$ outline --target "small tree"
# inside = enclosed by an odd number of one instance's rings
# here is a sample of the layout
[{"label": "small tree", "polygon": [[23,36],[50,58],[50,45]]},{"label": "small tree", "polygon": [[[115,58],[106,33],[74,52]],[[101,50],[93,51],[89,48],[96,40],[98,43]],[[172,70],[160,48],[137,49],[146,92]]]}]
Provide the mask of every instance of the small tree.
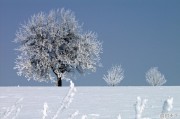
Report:
[{"label": "small tree", "polygon": [[95,33],[90,32],[82,33],[82,30],[76,19],[74,14],[69,10],[60,9],[62,10],[51,11],[47,14],[42,12],[35,15],[30,18],[28,22],[21,26],[19,30],[16,34],[15,42],[19,42],[21,46],[17,49],[20,53],[17,58],[15,63],[16,63],[15,69],[18,70],[17,74],[21,76],[21,75],[25,76],[28,80],[33,79],[37,81],[49,81],[49,80],[53,81],[51,74],[52,71],[57,77],[57,82],[58,86],[62,86],[62,77],[66,74],[72,72],[78,71],[79,73],[83,73],[87,70],[94,71],[96,70],[96,66],[98,66],[100,58],[100,53],[102,53],[102,44],[98,41]]},{"label": "small tree", "polygon": [[113,66],[110,70],[109,69],[107,73],[109,74],[103,76],[103,78],[106,82],[108,85],[113,86],[117,85],[123,80],[124,76],[124,71],[121,66],[122,65],[117,65],[119,66]]},{"label": "small tree", "polygon": [[149,69],[146,74],[146,80],[150,85],[155,86],[160,86],[166,83],[166,80],[163,74],[162,75],[160,71],[158,71],[158,67],[153,67]]}]

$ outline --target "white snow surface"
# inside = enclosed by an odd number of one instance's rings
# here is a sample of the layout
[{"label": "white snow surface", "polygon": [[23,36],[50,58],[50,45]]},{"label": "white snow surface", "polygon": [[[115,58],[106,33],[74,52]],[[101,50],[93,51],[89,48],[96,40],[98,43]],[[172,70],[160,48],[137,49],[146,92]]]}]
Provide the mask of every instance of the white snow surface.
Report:
[{"label": "white snow surface", "polygon": [[[75,119],[81,119],[85,114],[87,117],[87,119],[117,119],[118,115],[120,114],[121,119],[135,119],[135,111],[134,106],[136,103],[137,97],[140,97],[144,99],[149,99],[142,114],[143,117],[148,117],[152,119],[160,119],[161,111],[162,113],[162,108],[164,101],[168,99],[168,97],[173,97],[173,109],[169,112],[175,116],[170,119],[180,119],[180,86],[174,86],[165,87],[167,86],[155,87],[142,87],[144,86],[136,87],[125,87],[76,87],[77,91],[72,102],[71,103],[68,108],[63,110],[59,115],[58,119],[67,119],[73,115],[77,111]],[[10,119],[14,118],[19,119],[40,119],[44,118],[48,119],[52,119],[58,109],[61,105],[64,98],[68,94],[69,87],[9,87],[0,87],[0,119]],[[45,103],[48,104],[48,109],[43,107]],[[42,111],[45,110],[45,113]]]}]

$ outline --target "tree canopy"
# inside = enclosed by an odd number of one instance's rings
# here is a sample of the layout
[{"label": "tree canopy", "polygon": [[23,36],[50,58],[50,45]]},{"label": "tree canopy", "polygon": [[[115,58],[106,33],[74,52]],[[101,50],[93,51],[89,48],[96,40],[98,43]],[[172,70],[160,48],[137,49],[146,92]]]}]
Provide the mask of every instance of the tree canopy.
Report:
[{"label": "tree canopy", "polygon": [[53,81],[52,72],[58,77],[61,81],[62,75],[72,72],[76,71],[83,74],[86,70],[95,71],[97,66],[99,66],[100,62],[100,53],[102,53],[102,43],[97,39],[97,35],[93,32],[82,32],[82,25],[79,24],[75,17],[74,13],[70,10],[60,9],[62,10],[53,10],[48,13],[41,12],[32,16],[28,21],[28,22],[22,25],[17,32],[15,42],[20,43],[20,45],[17,49],[20,53],[16,60],[16,64],[14,68],[18,70],[17,74],[21,76],[21,75],[25,76],[28,80],[33,79],[39,81]]},{"label": "tree canopy", "polygon": [[162,74],[161,73],[158,69],[158,67],[153,67],[149,69],[146,73],[146,80],[150,85],[155,86],[160,86],[166,83],[166,80],[164,75]]}]

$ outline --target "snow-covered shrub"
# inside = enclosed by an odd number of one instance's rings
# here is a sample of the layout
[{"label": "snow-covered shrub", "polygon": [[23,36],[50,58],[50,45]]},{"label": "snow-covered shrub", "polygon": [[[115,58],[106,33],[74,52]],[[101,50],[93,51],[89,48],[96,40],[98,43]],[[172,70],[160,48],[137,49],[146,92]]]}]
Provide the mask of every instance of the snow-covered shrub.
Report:
[{"label": "snow-covered shrub", "polygon": [[109,74],[103,76],[103,78],[106,82],[108,85],[113,86],[117,85],[123,80],[124,76],[124,71],[121,66],[122,65],[118,65],[114,66],[109,70],[108,71],[107,73]]},{"label": "snow-covered shrub", "polygon": [[51,11],[47,14],[42,12],[32,16],[28,21],[28,22],[21,26],[16,34],[15,42],[21,43],[17,50],[20,53],[17,58],[15,64],[16,64],[14,68],[18,70],[17,74],[20,76],[25,76],[28,80],[33,79],[37,81],[46,81],[46,82],[50,81],[55,82],[51,75],[51,71],[55,74],[57,78],[57,82],[58,86],[62,86],[62,75],[67,73],[76,72],[83,73],[87,70],[94,71],[96,70],[96,66],[99,66],[100,57],[100,53],[102,53],[102,43],[97,40],[97,35],[92,32],[87,32],[83,33],[82,30],[81,25],[79,25],[73,12],[69,10],[61,9],[62,10]]},{"label": "snow-covered shrub", "polygon": [[163,105],[162,112],[162,113],[166,113],[170,112],[173,108],[173,97],[169,97],[169,98],[165,100]]},{"label": "snow-covered shrub", "polygon": [[135,119],[151,119],[149,118],[142,118],[142,114],[145,108],[145,106],[148,100],[146,99],[141,99],[141,97],[137,97],[137,100],[135,104]]},{"label": "snow-covered shrub", "polygon": [[162,74],[161,73],[158,69],[158,67],[154,67],[150,68],[146,73],[146,77],[145,75],[146,79],[146,80],[150,85],[155,86],[160,86],[166,83],[166,80],[164,75]]}]

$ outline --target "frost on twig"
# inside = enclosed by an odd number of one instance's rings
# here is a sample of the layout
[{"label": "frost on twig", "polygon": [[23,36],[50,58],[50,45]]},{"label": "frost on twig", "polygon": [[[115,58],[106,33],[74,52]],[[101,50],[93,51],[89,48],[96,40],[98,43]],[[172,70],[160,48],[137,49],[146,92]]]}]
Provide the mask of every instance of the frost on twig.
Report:
[{"label": "frost on twig", "polygon": [[137,97],[137,100],[135,106],[135,112],[136,116],[135,114],[135,119],[151,119],[149,118],[142,118],[142,114],[145,108],[145,106],[148,100],[146,99],[141,99],[141,97]]},{"label": "frost on twig", "polygon": [[43,115],[42,119],[45,119],[48,115],[47,116],[48,108],[48,104],[45,102],[44,104]]},{"label": "frost on twig", "polygon": [[74,97],[76,90],[75,86],[74,88],[74,84],[70,79],[70,88],[67,94],[63,100],[61,105],[58,109],[56,113],[53,117],[53,119],[56,119],[61,111],[62,111],[67,108],[68,108]]},{"label": "frost on twig", "polygon": [[8,116],[10,118],[9,116],[14,112],[15,112],[14,116],[12,116],[11,115],[11,119],[16,119],[20,112],[22,107],[22,105],[19,105],[20,103],[23,99],[24,98],[21,98],[15,102],[15,104],[8,108],[4,114],[5,115],[1,118],[4,119],[8,119]]},{"label": "frost on twig", "polygon": [[61,107],[62,109],[63,110],[67,108],[68,108],[68,107],[72,101],[76,91],[76,87],[75,89],[74,84],[71,80],[70,83],[70,88],[67,94],[63,100],[62,103]]},{"label": "frost on twig", "polygon": [[11,119],[16,119],[18,116],[22,108],[22,105],[18,107],[13,118]]},{"label": "frost on twig", "polygon": [[77,109],[77,111],[70,115],[71,116],[67,119],[74,119],[78,114],[79,116],[79,111]]},{"label": "frost on twig", "polygon": [[117,118],[117,119],[121,119],[121,115],[119,114]]},{"label": "frost on twig", "polygon": [[81,119],[87,119],[87,115],[82,115]]}]

